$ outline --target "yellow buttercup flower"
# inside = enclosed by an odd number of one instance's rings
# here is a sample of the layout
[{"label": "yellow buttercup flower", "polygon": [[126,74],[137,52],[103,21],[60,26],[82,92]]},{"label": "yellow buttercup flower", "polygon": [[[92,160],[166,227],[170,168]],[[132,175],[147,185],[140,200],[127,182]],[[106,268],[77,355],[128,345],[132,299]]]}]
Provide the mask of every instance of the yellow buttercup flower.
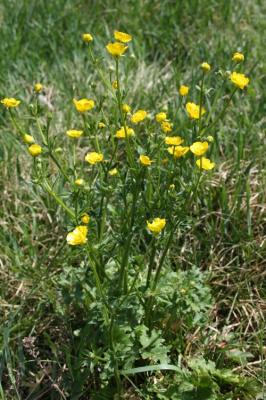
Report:
[{"label": "yellow buttercup flower", "polygon": [[131,41],[132,40],[132,36],[126,33],[117,31],[114,31],[114,36],[115,40],[119,41],[123,43],[127,43]]},{"label": "yellow buttercup flower", "polygon": [[128,137],[134,136],[135,134],[134,130],[131,128],[127,126],[126,127],[126,131],[124,127],[122,127],[118,130],[117,131],[115,135],[115,137],[119,139],[123,139],[127,136]]},{"label": "yellow buttercup flower", "polygon": [[27,134],[24,134],[23,137],[23,141],[27,144],[29,144],[34,143],[34,139],[31,135]]},{"label": "yellow buttercup flower", "polygon": [[36,93],[40,93],[42,91],[43,87],[44,86],[40,83],[36,83],[34,86],[34,89]]},{"label": "yellow buttercup flower", "polygon": [[202,70],[205,72],[209,72],[211,68],[210,64],[206,63],[208,62],[203,62],[201,65]]},{"label": "yellow buttercup flower", "polygon": [[81,130],[67,130],[66,133],[66,135],[72,138],[78,138],[83,135],[83,131]]},{"label": "yellow buttercup flower", "polygon": [[233,54],[232,59],[232,60],[236,62],[240,62],[244,61],[244,55],[242,53],[238,52],[237,52]]},{"label": "yellow buttercup flower", "polygon": [[180,96],[184,97],[184,96],[188,95],[189,91],[189,87],[184,85],[181,85],[179,89],[179,92]]},{"label": "yellow buttercup flower", "polygon": [[87,224],[88,224],[90,220],[90,216],[89,215],[85,213],[85,214],[82,215],[81,219],[82,223]]},{"label": "yellow buttercup flower", "polygon": [[113,89],[116,89],[114,90],[118,89],[118,84],[117,80],[116,80],[112,82],[112,85]]},{"label": "yellow buttercup flower", "polygon": [[147,112],[143,110],[139,110],[133,114],[131,118],[131,122],[135,124],[136,124],[143,121],[147,116]]},{"label": "yellow buttercup flower", "polygon": [[88,228],[85,226],[77,226],[72,232],[68,233],[68,234],[66,238],[68,244],[73,246],[76,245],[81,245],[86,244],[87,240]]},{"label": "yellow buttercup flower", "polygon": [[28,147],[28,152],[34,157],[36,157],[42,153],[42,147],[40,145],[36,144],[32,144],[32,145]]},{"label": "yellow buttercup flower", "polygon": [[102,153],[92,152],[88,153],[87,153],[85,157],[85,162],[86,160],[89,164],[94,165],[103,161],[104,159],[104,157]]},{"label": "yellow buttercup flower", "polygon": [[154,218],[152,222],[146,221],[147,225],[147,227],[151,233],[158,234],[165,228],[166,222],[166,220],[164,219],[158,218]]},{"label": "yellow buttercup flower", "polygon": [[173,127],[173,124],[168,121],[162,121],[161,126],[161,127],[163,131],[163,132],[167,133],[172,131]]},{"label": "yellow buttercup flower", "polygon": [[172,146],[168,148],[167,151],[176,158],[179,158],[183,156],[189,151],[189,147],[187,146]]},{"label": "yellow buttercup flower", "polygon": [[118,172],[117,168],[114,168],[112,169],[107,173],[111,176],[114,176],[118,174]]},{"label": "yellow buttercup flower", "polygon": [[83,186],[85,182],[84,181],[82,178],[79,178],[75,180],[75,184],[78,186]]},{"label": "yellow buttercup flower", "polygon": [[95,102],[93,100],[85,98],[79,100],[73,99],[73,102],[77,111],[81,112],[85,112],[90,110],[95,107]]},{"label": "yellow buttercup flower", "polygon": [[17,107],[20,103],[20,101],[14,98],[5,98],[1,100],[1,103],[7,108],[12,108]]},{"label": "yellow buttercup flower", "polygon": [[169,189],[174,190],[175,188],[175,184],[170,184],[169,187]]},{"label": "yellow buttercup flower", "polygon": [[176,146],[182,144],[184,140],[180,137],[179,136],[175,136],[169,137],[171,136],[166,136],[165,139],[165,144],[170,145]]},{"label": "yellow buttercup flower", "polygon": [[212,143],[214,141],[214,137],[211,135],[207,136],[207,138],[208,142]]},{"label": "yellow buttercup flower", "polygon": [[118,42],[114,42],[116,43],[109,43],[106,47],[107,51],[113,56],[115,57],[119,57],[123,55],[128,48],[128,46],[124,45],[125,44]]},{"label": "yellow buttercup flower", "polygon": [[215,167],[215,163],[208,159],[204,157],[201,158],[196,161],[196,164],[200,169],[209,170],[213,169]]},{"label": "yellow buttercup flower", "polygon": [[140,155],[139,159],[140,163],[144,166],[150,166],[152,163],[153,162],[148,156],[144,155]]},{"label": "yellow buttercup flower", "polygon": [[84,33],[82,36],[83,41],[87,43],[91,42],[92,40],[93,42],[93,36],[89,33]]},{"label": "yellow buttercup flower", "polygon": [[123,104],[122,107],[122,111],[125,113],[130,113],[131,111],[131,107],[127,104]]},{"label": "yellow buttercup flower", "polygon": [[106,127],[105,123],[101,122],[98,123],[98,128],[100,128],[101,129]]},{"label": "yellow buttercup flower", "polygon": [[197,156],[201,156],[206,153],[207,149],[208,151],[208,146],[209,146],[207,141],[203,142],[194,142],[190,147],[191,152]]},{"label": "yellow buttercup flower", "polygon": [[248,85],[249,81],[250,81],[248,77],[241,73],[233,72],[230,76],[231,81],[239,88],[242,90]]},{"label": "yellow buttercup flower", "polygon": [[162,122],[166,120],[167,118],[167,114],[165,112],[161,112],[157,114],[156,114],[155,118],[157,122],[161,123]]},{"label": "yellow buttercup flower", "polygon": [[[186,109],[188,113],[190,118],[193,119],[199,119],[200,117],[200,106],[196,105],[195,103],[189,102],[186,105]],[[206,112],[206,111],[202,106],[201,111],[201,116],[203,116]]]}]

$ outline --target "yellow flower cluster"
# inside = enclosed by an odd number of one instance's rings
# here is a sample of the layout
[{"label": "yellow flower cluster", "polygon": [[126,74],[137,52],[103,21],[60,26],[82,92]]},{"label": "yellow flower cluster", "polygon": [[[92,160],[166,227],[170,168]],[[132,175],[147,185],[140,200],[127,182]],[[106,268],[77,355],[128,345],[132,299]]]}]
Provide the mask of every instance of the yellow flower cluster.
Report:
[{"label": "yellow flower cluster", "polygon": [[81,130],[67,130],[66,133],[67,136],[71,138],[78,138],[83,135],[83,131]]},{"label": "yellow flower cluster", "polygon": [[7,108],[14,108],[18,106],[20,104],[20,100],[18,100],[14,98],[5,98],[1,100],[1,103]]},{"label": "yellow flower cluster", "polygon": [[186,105],[186,109],[188,113],[190,118],[193,119],[198,119],[206,113],[206,110],[202,107],[200,111],[200,106],[192,102],[188,102]]},{"label": "yellow flower cluster", "polygon": [[77,111],[83,113],[90,110],[95,107],[95,103],[93,100],[85,98],[83,98],[79,100],[76,100],[74,97],[73,102],[75,107]]},{"label": "yellow flower cluster", "polygon": [[85,162],[86,160],[89,164],[94,165],[103,161],[104,159],[104,157],[102,153],[92,152],[88,153],[87,153],[85,157]]},{"label": "yellow flower cluster", "polygon": [[130,137],[135,136],[135,132],[134,132],[133,128],[131,128],[127,126],[126,127],[122,127],[118,130],[117,131],[115,137],[119,139],[123,139],[127,137]]},{"label": "yellow flower cluster", "polygon": [[78,226],[71,232],[69,232],[66,239],[68,244],[73,246],[78,245],[82,245],[86,244],[87,240],[88,229],[87,226],[84,226],[80,225],[82,226]]},{"label": "yellow flower cluster", "polygon": [[142,122],[147,116],[147,112],[143,110],[139,110],[137,111],[132,115],[131,120],[132,123],[137,124],[140,122]]},{"label": "yellow flower cluster", "polygon": [[234,85],[241,89],[242,90],[247,86],[249,82],[249,78],[245,76],[245,75],[241,73],[233,72],[230,76],[230,78]]},{"label": "yellow flower cluster", "polygon": [[154,234],[158,234],[164,229],[166,224],[166,220],[164,219],[158,218],[154,218],[152,222],[147,221],[147,227],[150,232]]}]

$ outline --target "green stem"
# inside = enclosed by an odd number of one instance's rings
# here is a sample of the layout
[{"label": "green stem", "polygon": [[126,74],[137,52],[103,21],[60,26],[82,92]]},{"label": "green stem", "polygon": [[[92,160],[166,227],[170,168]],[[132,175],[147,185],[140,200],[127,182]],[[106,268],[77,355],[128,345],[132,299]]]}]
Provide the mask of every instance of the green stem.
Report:
[{"label": "green stem", "polygon": [[122,99],[120,87],[119,72],[119,62],[118,58],[115,59],[116,63],[116,79],[118,87],[117,90],[117,99],[120,116],[125,133],[126,149],[130,167],[134,167],[134,160],[130,144],[130,139],[127,134],[127,128],[126,123],[125,116],[122,109]]},{"label": "green stem", "polygon": [[202,135],[206,133],[207,130],[209,130],[215,126],[219,121],[219,120],[223,118],[227,109],[229,106],[232,99],[234,95],[237,90],[237,87],[236,87],[231,94],[228,100],[224,106],[221,112],[215,120],[209,125],[202,130]]},{"label": "green stem", "polygon": [[23,139],[24,134],[23,130],[17,122],[12,114],[11,110],[9,109],[8,108],[10,118],[13,125],[16,131],[17,130],[18,132],[22,138]]},{"label": "green stem", "polygon": [[127,239],[124,249],[124,253],[122,258],[120,271],[119,282],[119,287],[125,292],[123,293],[127,293],[127,284],[126,271],[126,267],[128,263],[129,253],[131,243],[133,236],[132,228],[133,228],[137,206],[137,200],[139,193],[139,187],[140,183],[138,179],[136,179],[136,183],[135,188],[133,194],[130,222],[129,227]]},{"label": "green stem", "polygon": [[199,112],[199,119],[198,123],[199,127],[198,126],[199,131],[198,131],[199,133],[198,134],[200,135],[201,128],[202,116],[202,111],[203,95],[203,90],[205,74],[203,71],[202,81],[201,79],[200,93],[200,97]]},{"label": "green stem", "polygon": [[43,181],[41,184],[41,185],[45,191],[46,190],[48,194],[52,196],[56,201],[67,213],[71,218],[71,219],[75,221],[76,219],[75,213],[70,209],[58,195],[58,194],[54,192],[47,180],[48,179],[43,179]]},{"label": "green stem", "polygon": [[65,172],[60,163],[56,157],[52,152],[50,149],[48,153],[49,155],[56,165],[64,177],[67,182],[71,183],[71,181]]},{"label": "green stem", "polygon": [[35,120],[40,134],[43,142],[47,147],[48,145],[47,139],[44,134],[39,120],[37,116],[35,119]]},{"label": "green stem", "polygon": [[157,287],[161,272],[164,262],[166,256],[172,242],[175,230],[178,224],[178,219],[174,224],[169,235],[167,242],[162,255],[160,259],[159,264],[156,271],[154,281],[151,290],[153,292],[151,296],[149,297],[146,309],[146,320],[148,321],[148,325],[150,326],[150,322],[152,319],[152,309],[153,305],[154,295],[153,295]]},{"label": "green stem", "polygon": [[153,267],[154,267],[154,263],[156,252],[156,239],[154,236],[152,239],[151,248],[152,248],[150,257],[150,261],[149,263],[147,276],[146,283],[146,290],[147,290],[149,286],[152,273]]}]

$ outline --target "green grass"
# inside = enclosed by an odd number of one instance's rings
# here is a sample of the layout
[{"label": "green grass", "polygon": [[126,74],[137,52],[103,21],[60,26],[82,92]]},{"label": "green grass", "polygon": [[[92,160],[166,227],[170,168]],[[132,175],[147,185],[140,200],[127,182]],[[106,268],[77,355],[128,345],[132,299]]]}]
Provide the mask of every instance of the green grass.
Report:
[{"label": "green grass", "polygon": [[[194,84],[199,76],[198,65],[206,59],[217,71],[208,82],[209,87],[221,84],[219,68],[231,68],[229,61],[233,52],[240,49],[246,55],[245,72],[250,72],[251,83],[247,94],[238,93],[223,123],[217,125],[213,134],[216,139],[212,155],[218,166],[197,204],[190,214],[182,233],[177,237],[170,255],[172,264],[180,273],[180,289],[190,290],[192,281],[196,281],[195,297],[190,301],[203,302],[198,311],[201,320],[198,326],[182,315],[184,326],[171,327],[178,330],[176,345],[177,359],[186,372],[187,384],[205,379],[207,370],[213,378],[207,386],[222,380],[224,399],[255,399],[252,388],[239,386],[233,393],[233,383],[217,374],[224,368],[234,371],[239,378],[253,378],[253,386],[262,385],[260,399],[265,398],[265,261],[266,257],[265,244],[265,78],[266,74],[264,41],[266,5],[263,1],[198,0],[178,1],[107,1],[30,1],[1,0],[0,9],[1,32],[0,95],[18,97],[30,103],[32,84],[38,81],[43,82],[53,107],[52,132],[62,133],[78,120],[71,103],[73,96],[101,97],[112,113],[116,107],[106,96],[81,40],[81,34],[87,30],[94,35],[99,57],[103,57],[113,79],[112,63],[105,55],[104,45],[110,40],[113,30],[118,28],[134,35],[133,50],[124,62],[123,79],[129,91],[127,99],[130,104],[155,112],[166,107],[180,134],[180,127],[187,127],[184,117],[176,111],[179,83],[186,83],[193,88],[191,99],[198,100],[199,91]],[[64,245],[67,220],[63,212],[51,198],[41,192],[31,181],[31,161],[15,136],[5,111],[0,109],[0,186],[1,190],[0,219],[0,298],[1,312],[0,397],[6,400],[21,399],[35,400],[39,399],[90,398],[112,398],[110,388],[100,391],[97,378],[92,373],[84,377],[80,372],[91,349],[82,305],[80,301],[82,283],[85,279],[79,256]],[[125,374],[125,399],[171,398],[176,399],[216,398],[192,391],[184,398],[177,394],[182,384],[172,373],[162,371]],[[36,127],[18,111],[26,131],[35,134]],[[199,356],[216,363],[215,367],[194,360]],[[222,108],[223,99],[217,96],[218,107]],[[143,331],[140,336],[148,340]],[[160,352],[155,346],[153,353]],[[211,90],[208,99],[213,99]]]}]

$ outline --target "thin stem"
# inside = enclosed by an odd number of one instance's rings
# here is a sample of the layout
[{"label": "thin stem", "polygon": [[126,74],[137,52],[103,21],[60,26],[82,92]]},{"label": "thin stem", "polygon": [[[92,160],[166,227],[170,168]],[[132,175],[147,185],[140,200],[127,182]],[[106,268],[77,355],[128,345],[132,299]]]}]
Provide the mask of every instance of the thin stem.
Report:
[{"label": "thin stem", "polygon": [[203,72],[201,83],[200,90],[200,96],[199,113],[199,118],[198,122],[199,128],[198,126],[199,131],[198,131],[200,136],[201,127],[202,117],[202,111],[203,95],[203,91],[204,83],[205,73]]},{"label": "thin stem", "polygon": [[13,115],[12,114],[11,110],[9,109],[8,108],[10,118],[12,123],[14,127],[18,132],[23,139],[24,132],[23,131],[23,130],[17,122]]},{"label": "thin stem", "polygon": [[58,194],[54,192],[47,180],[48,179],[43,179],[42,183],[41,181],[41,186],[42,186],[44,190],[46,190],[48,194],[52,196],[56,201],[67,213],[71,218],[71,219],[75,221],[76,219],[75,213],[70,209],[58,195]]},{"label": "thin stem", "polygon": [[116,71],[117,91],[117,98],[119,111],[122,123],[125,133],[126,149],[130,166],[134,168],[134,160],[131,149],[130,142],[130,138],[128,137],[125,116],[122,109],[122,99],[120,87],[119,72],[119,62],[118,58],[115,59],[116,65]]},{"label": "thin stem", "polygon": [[139,187],[140,183],[138,179],[136,179],[136,183],[135,188],[133,194],[132,206],[131,211],[130,221],[127,240],[124,248],[125,248],[121,263],[120,273],[119,280],[119,287],[124,289],[124,293],[127,293],[127,286],[126,271],[126,267],[128,263],[129,253],[131,243],[133,236],[132,228],[133,228],[137,206],[137,200],[139,193]]},{"label": "thin stem", "polygon": [[228,100],[224,106],[221,112],[215,120],[209,125],[202,130],[202,135],[206,133],[206,131],[212,128],[218,123],[220,119],[222,119],[225,114],[226,111],[229,106],[232,99],[234,95],[237,90],[237,87],[236,87],[231,94]]},{"label": "thin stem", "polygon": [[147,290],[149,286],[152,273],[153,267],[154,267],[154,263],[156,252],[156,240],[155,235],[152,239],[151,248],[152,248],[150,257],[150,261],[149,263],[147,276],[146,283],[146,290]]}]

